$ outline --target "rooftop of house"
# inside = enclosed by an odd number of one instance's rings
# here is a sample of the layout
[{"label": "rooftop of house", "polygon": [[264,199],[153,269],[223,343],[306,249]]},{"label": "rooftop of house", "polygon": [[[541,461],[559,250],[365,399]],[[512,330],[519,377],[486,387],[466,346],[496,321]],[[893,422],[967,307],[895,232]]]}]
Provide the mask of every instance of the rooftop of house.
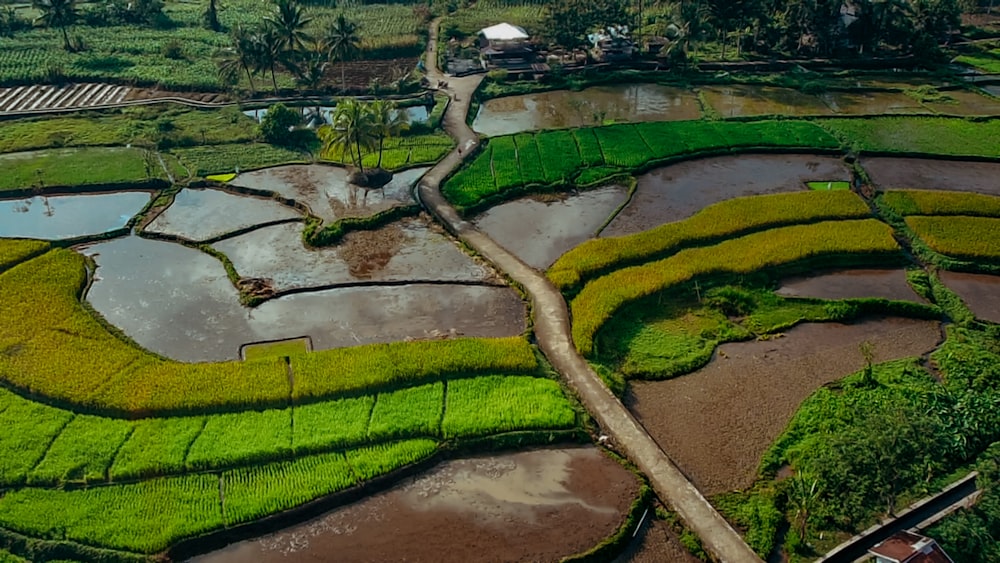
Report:
[{"label": "rooftop of house", "polygon": [[869,552],[881,560],[896,563],[953,563],[951,559],[934,540],[908,531],[902,531],[897,533],[870,549]]}]

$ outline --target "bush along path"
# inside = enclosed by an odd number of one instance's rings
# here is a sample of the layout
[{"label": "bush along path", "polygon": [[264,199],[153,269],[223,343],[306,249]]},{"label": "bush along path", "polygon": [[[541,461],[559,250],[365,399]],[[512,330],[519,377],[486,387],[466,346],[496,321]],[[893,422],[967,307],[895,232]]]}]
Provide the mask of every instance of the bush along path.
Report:
[{"label": "bush along path", "polygon": [[[447,77],[451,99],[443,121],[444,128],[456,141],[457,147],[426,174],[419,183],[417,191],[420,202],[451,232],[523,287],[532,299],[535,332],[539,346],[550,362],[568,383],[603,429],[629,458],[646,474],[660,499],[668,503],[700,537],[704,546],[719,560],[725,562],[758,562],[762,561],[677,467],[578,353],[572,342],[568,309],[559,291],[544,277],[459,216],[456,210],[441,194],[440,187],[443,180],[477,149],[480,139],[465,123],[472,96],[482,78],[481,74],[462,78]],[[444,78],[436,64],[437,31],[439,19],[431,23],[426,62],[428,70],[427,77],[433,85]]]}]

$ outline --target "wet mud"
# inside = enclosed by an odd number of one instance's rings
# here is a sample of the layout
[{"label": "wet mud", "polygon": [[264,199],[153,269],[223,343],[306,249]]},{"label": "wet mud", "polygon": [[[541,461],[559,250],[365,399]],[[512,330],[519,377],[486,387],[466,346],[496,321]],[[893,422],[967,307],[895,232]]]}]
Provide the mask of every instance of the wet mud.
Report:
[{"label": "wet mud", "polygon": [[940,338],[939,322],[884,317],[848,325],[836,323],[805,324],[789,330],[784,336],[765,341],[740,342],[721,345],[712,361],[702,369],[671,380],[656,382],[633,382],[625,403],[658,443],[706,496],[741,489],[752,484],[762,455],[784,429],[802,401],[823,384],[840,379],[861,369],[865,364],[858,345],[866,341],[873,343],[875,362],[920,355],[933,349]]},{"label": "wet mud", "polygon": [[1000,323],[1000,276],[983,274],[939,271],[938,274],[942,282],[959,296],[967,305],[977,318],[994,323]]},{"label": "wet mud", "polygon": [[861,163],[877,186],[883,189],[918,189],[968,191],[1000,196],[1000,163],[940,160],[917,158],[869,157],[862,159]]},{"label": "wet mud", "polygon": [[663,167],[638,177],[638,185],[632,200],[601,234],[601,236],[619,236],[644,231],[662,224],[687,218],[709,205],[737,197],[806,190],[805,182],[849,180],[851,175],[842,161],[834,157],[809,155],[740,155],[697,159]]},{"label": "wet mud", "polygon": [[426,474],[407,480],[391,489],[302,524],[259,539],[238,543],[222,550],[193,559],[191,563],[233,563],[247,561],[270,563],[293,561],[311,563],[348,561],[365,562],[405,561],[410,562],[475,562],[554,561],[590,548],[618,529],[638,491],[637,478],[594,448],[551,449],[455,460],[440,464]]},{"label": "wet mud", "polygon": [[827,299],[878,298],[925,303],[925,301],[915,293],[906,280],[906,271],[900,267],[896,269],[855,269],[826,272],[811,276],[783,279],[776,294],[787,297],[799,297]]},{"label": "wet mud", "polygon": [[551,266],[562,254],[594,236],[598,230],[627,199],[627,189],[620,186],[609,186],[589,191],[570,194],[527,197],[499,205],[478,216],[474,221],[477,227],[530,266],[541,269]]}]

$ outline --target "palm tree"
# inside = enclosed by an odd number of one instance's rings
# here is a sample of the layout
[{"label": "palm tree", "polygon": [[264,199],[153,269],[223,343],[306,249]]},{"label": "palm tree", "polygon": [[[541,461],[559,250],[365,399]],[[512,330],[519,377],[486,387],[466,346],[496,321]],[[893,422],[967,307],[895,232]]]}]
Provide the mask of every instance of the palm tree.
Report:
[{"label": "palm tree", "polygon": [[346,62],[359,56],[361,39],[358,33],[361,26],[349,20],[341,12],[325,33],[325,42],[328,47],[331,58],[341,62],[342,90],[346,91]]},{"label": "palm tree", "polygon": [[308,90],[313,91],[318,90],[322,82],[326,69],[329,64],[325,46],[320,43],[313,42],[305,51],[300,54],[294,62],[289,63],[290,70],[295,74],[298,84]]},{"label": "palm tree", "polygon": [[280,38],[282,48],[286,51],[291,52],[301,49],[309,38],[305,31],[306,27],[313,19],[306,16],[306,9],[292,0],[277,0],[275,12],[265,18],[266,24],[270,26]]},{"label": "palm tree", "polygon": [[256,36],[241,25],[237,25],[232,35],[233,44],[229,51],[229,56],[218,63],[220,75],[227,82],[235,82],[239,74],[244,71],[247,75],[252,95],[256,92],[252,75],[260,66],[260,56],[261,52]]},{"label": "palm tree", "polygon": [[333,119],[333,126],[323,128],[320,133],[324,143],[324,151],[329,151],[332,147],[349,154],[352,162],[364,175],[363,158],[363,149],[371,149],[376,139],[371,113],[367,105],[352,99],[344,99],[337,104]]},{"label": "palm tree", "polygon": [[278,88],[276,82],[275,66],[283,59],[284,52],[283,47],[283,39],[275,28],[270,25],[266,25],[255,34],[256,43],[258,49],[257,70],[261,71],[268,70],[271,75],[273,88],[276,96],[278,93]]},{"label": "palm tree", "polygon": [[378,99],[369,104],[373,133],[377,139],[379,153],[377,167],[381,169],[384,142],[387,137],[395,136],[408,127],[408,121],[407,114],[403,111],[398,110],[394,102]]},{"label": "palm tree", "polygon": [[64,41],[64,49],[71,52],[72,48],[68,36],[67,28],[75,22],[78,16],[76,9],[76,0],[33,0],[33,7],[41,11],[41,15],[37,21],[48,27],[56,27],[61,29]]}]

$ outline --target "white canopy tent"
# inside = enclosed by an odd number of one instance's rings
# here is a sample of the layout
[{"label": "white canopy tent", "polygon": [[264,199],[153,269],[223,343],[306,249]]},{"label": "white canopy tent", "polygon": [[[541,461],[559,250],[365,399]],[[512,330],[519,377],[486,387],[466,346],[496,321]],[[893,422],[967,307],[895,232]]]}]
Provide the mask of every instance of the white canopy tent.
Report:
[{"label": "white canopy tent", "polygon": [[530,37],[523,28],[506,23],[502,23],[482,29],[479,33],[488,41],[512,41],[525,40]]}]

